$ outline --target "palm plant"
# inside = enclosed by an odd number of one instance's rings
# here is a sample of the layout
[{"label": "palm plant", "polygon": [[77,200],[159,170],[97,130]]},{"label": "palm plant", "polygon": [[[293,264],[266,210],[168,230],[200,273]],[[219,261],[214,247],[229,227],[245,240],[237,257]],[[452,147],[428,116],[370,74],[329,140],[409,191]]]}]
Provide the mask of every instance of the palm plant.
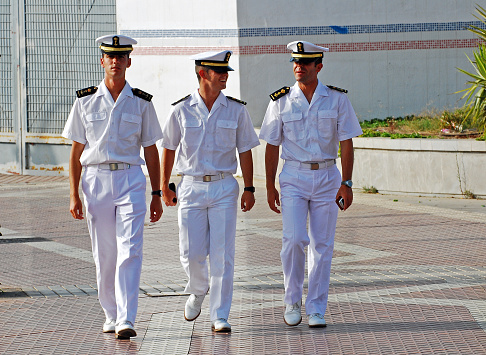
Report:
[{"label": "palm plant", "polygon": [[[469,76],[471,78],[466,82],[470,86],[463,90],[458,91],[457,93],[464,92],[464,93],[461,99],[467,98],[464,106],[466,110],[465,120],[470,117],[475,125],[484,129],[486,125],[486,45],[482,43],[478,43],[478,50],[473,52],[474,56],[474,61],[467,57],[469,61],[475,69],[475,73],[458,68],[459,71]],[[470,24],[470,31],[478,35],[479,38],[486,41],[486,29],[481,28]],[[486,10],[480,6],[478,4],[476,10],[479,15],[474,15],[486,26]]]}]

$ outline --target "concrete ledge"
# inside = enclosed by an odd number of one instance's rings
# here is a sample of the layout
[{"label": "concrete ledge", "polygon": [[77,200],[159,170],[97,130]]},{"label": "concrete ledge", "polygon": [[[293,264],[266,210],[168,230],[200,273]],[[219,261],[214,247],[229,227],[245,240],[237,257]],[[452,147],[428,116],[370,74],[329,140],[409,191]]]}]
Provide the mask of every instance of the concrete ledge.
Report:
[{"label": "concrete ledge", "polygon": [[484,182],[486,174],[486,142],[482,141],[453,139],[401,139],[379,138],[354,138],[355,160],[353,178],[356,187],[373,187],[384,193],[408,193],[430,195],[462,195],[466,190],[480,197],[486,197],[486,186]]},{"label": "concrete ledge", "polygon": [[486,143],[483,141],[478,141],[471,139],[399,139],[394,139],[377,137],[375,138],[357,138],[353,139],[354,147],[358,149],[387,150],[420,151],[455,152],[479,152],[486,153]]},{"label": "concrete ledge", "polygon": [[[444,196],[462,196],[467,190],[479,197],[486,197],[486,142],[467,139],[401,139],[379,138],[354,138],[355,158],[353,177],[354,185],[357,189],[374,186],[380,193],[404,193],[421,195]],[[265,178],[265,150],[266,142],[261,141],[261,145],[253,149],[254,169],[255,178]],[[278,174],[281,169],[282,163],[280,159]],[[341,164],[338,159],[337,165],[340,170]]]},{"label": "concrete ledge", "polygon": [[[461,196],[468,191],[480,197],[486,197],[486,142],[462,139],[401,139],[379,138],[354,138],[355,156],[353,179],[356,188],[369,187],[373,186],[382,193],[407,193],[425,195]],[[30,153],[29,169],[24,170],[25,175],[67,175],[70,146],[62,144],[48,144],[30,143],[28,146]],[[15,144],[11,142],[0,142],[3,154],[0,159],[0,172],[17,172]],[[253,149],[254,173],[256,178],[265,178],[265,141],[261,141],[261,145]],[[282,162],[280,159],[277,175],[281,172]],[[236,175],[241,175],[239,168]],[[339,159],[337,165],[341,168]],[[257,135],[260,129],[256,129]]]}]

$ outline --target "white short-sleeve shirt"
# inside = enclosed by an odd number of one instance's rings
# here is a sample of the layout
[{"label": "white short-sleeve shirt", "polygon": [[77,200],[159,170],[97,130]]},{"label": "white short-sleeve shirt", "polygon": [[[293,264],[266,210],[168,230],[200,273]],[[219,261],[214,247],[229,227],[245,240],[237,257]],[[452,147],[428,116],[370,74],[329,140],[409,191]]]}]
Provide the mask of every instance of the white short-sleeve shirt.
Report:
[{"label": "white short-sleeve shirt", "polygon": [[194,176],[211,175],[220,172],[235,173],[237,168],[236,148],[239,154],[245,152],[260,144],[254,129],[248,112],[243,104],[228,98],[221,92],[209,112],[197,90],[187,98],[173,106],[163,129],[164,138],[162,142],[162,147],[172,150],[179,148],[175,168],[178,173]]},{"label": "white short-sleeve shirt", "polygon": [[353,108],[346,94],[337,90],[330,89],[319,81],[310,104],[296,82],[288,93],[275,101],[270,101],[261,127],[260,138],[275,146],[282,145],[282,159],[304,162],[319,162],[330,159],[336,159],[338,155],[339,142],[361,135],[362,131]]},{"label": "white short-sleeve shirt", "polygon": [[149,146],[154,144],[163,137],[161,128],[152,102],[147,101],[133,94],[131,86],[126,83],[115,103],[103,80],[95,93],[81,98],[77,98],[72,108],[64,129],[61,136],[86,145],[79,161],[83,165],[87,165],[114,162],[122,162],[141,166],[144,162],[140,154],[140,148]]}]

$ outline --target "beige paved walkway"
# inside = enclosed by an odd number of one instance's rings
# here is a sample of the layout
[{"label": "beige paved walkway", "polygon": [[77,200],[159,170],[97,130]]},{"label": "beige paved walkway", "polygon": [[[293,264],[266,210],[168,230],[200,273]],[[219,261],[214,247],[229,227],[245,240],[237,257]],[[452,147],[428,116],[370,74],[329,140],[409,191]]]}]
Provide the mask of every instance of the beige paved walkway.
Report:
[{"label": "beige paved walkway", "polygon": [[139,335],[130,341],[117,341],[112,334],[103,334],[100,330],[104,319],[96,297],[95,271],[85,221],[73,221],[68,211],[69,189],[67,178],[0,176],[0,325],[0,354],[485,354],[486,348],[486,201],[472,200],[355,194],[355,203],[350,210],[339,214],[326,329],[309,329],[306,318],[298,327],[288,327],[283,322],[283,287],[279,256],[281,223],[280,217],[267,208],[263,181],[257,181],[257,204],[253,211],[238,216],[235,291],[230,320],[234,331],[230,334],[212,334],[206,305],[196,322],[183,320],[183,307],[187,296],[182,293],[186,278],[178,259],[176,208],[166,208],[161,222],[146,225],[140,305],[136,326]]}]

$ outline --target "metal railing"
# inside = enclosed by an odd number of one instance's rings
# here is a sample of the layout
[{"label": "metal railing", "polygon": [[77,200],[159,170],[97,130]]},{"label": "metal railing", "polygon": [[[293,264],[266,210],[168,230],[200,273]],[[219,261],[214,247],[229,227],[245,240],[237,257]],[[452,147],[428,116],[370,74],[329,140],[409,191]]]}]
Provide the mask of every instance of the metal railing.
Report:
[{"label": "metal railing", "polygon": [[26,81],[27,109],[27,132],[32,133],[61,133],[75,97],[75,90],[96,84],[103,78],[103,72],[99,62],[100,53],[93,40],[101,35],[116,32],[115,0],[25,0]]},{"label": "metal railing", "polygon": [[[116,23],[116,0],[1,0],[0,9],[0,171],[4,171],[23,174],[30,172],[30,167],[36,144],[67,144],[60,136],[76,96],[75,91],[88,86],[97,85],[105,75],[100,65],[100,52],[94,41],[99,36],[117,32]],[[44,159],[46,166],[56,166],[57,162],[48,156]]]},{"label": "metal railing", "polygon": [[13,99],[12,94],[12,42],[11,38],[12,26],[12,17],[10,0],[2,0],[0,7],[0,90],[0,132],[13,132],[13,110],[12,103]]}]

